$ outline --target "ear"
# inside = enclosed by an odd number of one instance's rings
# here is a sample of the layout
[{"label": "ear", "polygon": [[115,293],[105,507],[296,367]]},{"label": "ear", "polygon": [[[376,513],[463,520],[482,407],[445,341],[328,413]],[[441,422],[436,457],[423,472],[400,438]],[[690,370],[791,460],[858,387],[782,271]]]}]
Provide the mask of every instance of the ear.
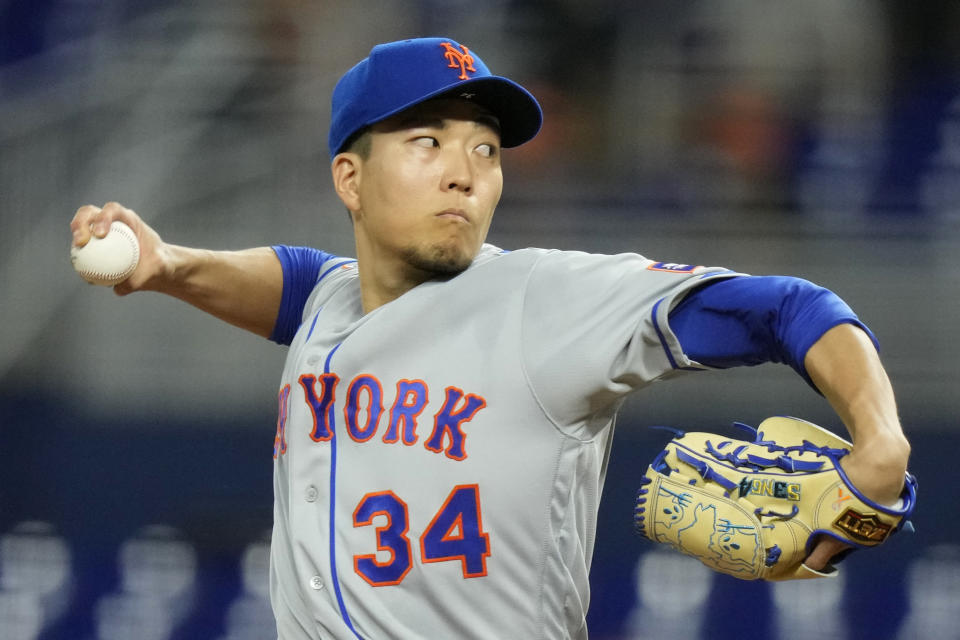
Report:
[{"label": "ear", "polygon": [[331,168],[334,189],[343,203],[349,211],[354,212],[360,209],[359,186],[362,162],[358,154],[346,152],[336,155],[332,163]]}]

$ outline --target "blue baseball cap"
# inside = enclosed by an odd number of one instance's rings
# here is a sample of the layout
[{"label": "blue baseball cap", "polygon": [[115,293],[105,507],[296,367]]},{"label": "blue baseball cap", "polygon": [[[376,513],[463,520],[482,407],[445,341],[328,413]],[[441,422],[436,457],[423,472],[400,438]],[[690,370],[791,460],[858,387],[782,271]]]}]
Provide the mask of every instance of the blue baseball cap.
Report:
[{"label": "blue baseball cap", "polygon": [[335,86],[332,97],[332,114],[328,140],[331,159],[341,151],[353,134],[368,126],[381,121],[429,99],[443,97],[458,97],[475,102],[488,110],[500,120],[502,147],[514,147],[529,141],[538,133],[542,123],[542,109],[532,94],[514,81],[493,74],[478,56],[466,47],[449,38],[418,38],[376,45],[369,55],[344,74]]}]

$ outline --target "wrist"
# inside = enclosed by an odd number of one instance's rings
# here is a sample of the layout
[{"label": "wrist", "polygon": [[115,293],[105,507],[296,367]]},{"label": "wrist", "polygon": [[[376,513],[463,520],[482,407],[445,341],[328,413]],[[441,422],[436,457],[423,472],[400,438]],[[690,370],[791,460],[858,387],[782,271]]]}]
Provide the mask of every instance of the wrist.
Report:
[{"label": "wrist", "polygon": [[863,439],[855,444],[850,454],[841,460],[841,464],[852,484],[871,500],[884,505],[894,504],[899,498],[903,488],[910,448],[905,438],[894,434],[885,434]]},{"label": "wrist", "polygon": [[871,432],[859,431],[859,436],[854,442],[854,452],[861,456],[870,460],[877,466],[881,468],[895,468],[905,471],[907,466],[911,450],[910,444],[900,429],[878,429]]},{"label": "wrist", "polygon": [[203,257],[201,251],[176,245],[163,244],[157,247],[155,254],[158,263],[152,277],[145,288],[177,297],[181,297],[190,286],[190,277]]}]

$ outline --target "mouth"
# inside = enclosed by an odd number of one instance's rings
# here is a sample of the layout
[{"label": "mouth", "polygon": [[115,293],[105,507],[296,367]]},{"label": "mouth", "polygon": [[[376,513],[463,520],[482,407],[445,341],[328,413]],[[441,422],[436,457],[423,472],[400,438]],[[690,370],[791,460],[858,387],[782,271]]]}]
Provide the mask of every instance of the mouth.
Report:
[{"label": "mouth", "polygon": [[435,215],[439,218],[452,220],[456,222],[469,223],[470,220],[465,211],[458,209],[447,209]]}]

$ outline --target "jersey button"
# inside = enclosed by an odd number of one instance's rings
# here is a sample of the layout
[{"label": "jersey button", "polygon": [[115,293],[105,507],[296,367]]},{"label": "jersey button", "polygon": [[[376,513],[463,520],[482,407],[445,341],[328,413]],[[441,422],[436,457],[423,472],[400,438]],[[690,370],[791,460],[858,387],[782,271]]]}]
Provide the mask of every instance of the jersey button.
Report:
[{"label": "jersey button", "polygon": [[319,493],[316,487],[311,485],[305,491],[305,498],[307,502],[314,502],[317,500]]},{"label": "jersey button", "polygon": [[323,589],[323,582],[320,576],[313,576],[310,581],[310,587],[315,590],[319,590]]}]

